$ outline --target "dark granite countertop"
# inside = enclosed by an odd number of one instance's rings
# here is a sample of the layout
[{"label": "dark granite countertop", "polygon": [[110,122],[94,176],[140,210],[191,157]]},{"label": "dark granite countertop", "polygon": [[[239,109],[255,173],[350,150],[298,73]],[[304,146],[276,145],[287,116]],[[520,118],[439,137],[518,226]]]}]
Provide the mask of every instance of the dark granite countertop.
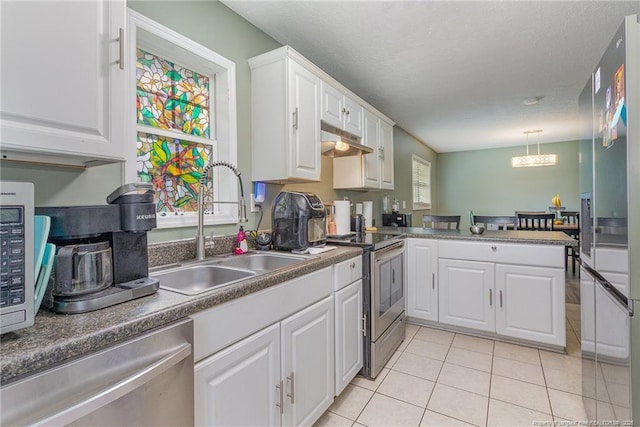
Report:
[{"label": "dark granite countertop", "polygon": [[511,231],[493,231],[487,230],[483,233],[479,235],[473,234],[468,230],[457,230],[433,229],[414,227],[379,227],[377,232],[382,233],[403,233],[409,238],[423,238],[455,240],[476,241],[486,241],[510,243],[552,245],[571,246],[578,248],[578,241],[563,232],[555,231],[527,231],[523,230]]},{"label": "dark granite countertop", "polygon": [[[0,384],[5,384],[61,363],[113,345],[142,333],[188,316],[197,312],[281,283],[326,267],[361,254],[361,248],[339,247],[333,250],[319,254],[301,263],[269,273],[252,277],[220,289],[213,290],[194,296],[187,296],[161,289],[153,295],[88,313],[68,315],[56,314],[41,308],[36,317],[34,326],[5,334],[0,336]],[[152,256],[158,256],[150,250],[150,263],[154,265]]]}]

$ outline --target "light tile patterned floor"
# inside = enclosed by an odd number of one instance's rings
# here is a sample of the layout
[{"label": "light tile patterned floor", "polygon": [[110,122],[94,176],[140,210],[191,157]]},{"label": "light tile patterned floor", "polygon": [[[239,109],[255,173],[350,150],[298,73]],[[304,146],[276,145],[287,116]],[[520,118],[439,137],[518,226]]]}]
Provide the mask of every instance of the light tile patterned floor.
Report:
[{"label": "light tile patterned floor", "polygon": [[567,355],[476,337],[407,324],[405,341],[375,381],[356,377],[318,422],[315,426],[510,426],[552,426],[554,421],[561,425],[571,425],[566,421],[583,421],[587,419],[582,402],[581,389],[581,366],[579,336],[580,312],[578,304],[567,304]]}]

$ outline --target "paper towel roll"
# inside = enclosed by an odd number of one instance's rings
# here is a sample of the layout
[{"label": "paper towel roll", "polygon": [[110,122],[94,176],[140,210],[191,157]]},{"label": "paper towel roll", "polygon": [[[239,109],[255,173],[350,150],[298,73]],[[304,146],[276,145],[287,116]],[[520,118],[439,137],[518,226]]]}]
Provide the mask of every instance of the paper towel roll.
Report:
[{"label": "paper towel roll", "polygon": [[373,202],[371,201],[364,201],[363,204],[363,214],[365,221],[365,228],[374,226],[373,225],[373,218],[372,214],[373,210]]},{"label": "paper towel roll", "polygon": [[336,224],[336,235],[342,235],[350,233],[350,205],[351,203],[348,199],[343,201],[334,201],[334,205],[335,209],[334,219]]},{"label": "paper towel roll", "polygon": [[363,214],[363,204],[361,203],[356,203],[356,214]]}]

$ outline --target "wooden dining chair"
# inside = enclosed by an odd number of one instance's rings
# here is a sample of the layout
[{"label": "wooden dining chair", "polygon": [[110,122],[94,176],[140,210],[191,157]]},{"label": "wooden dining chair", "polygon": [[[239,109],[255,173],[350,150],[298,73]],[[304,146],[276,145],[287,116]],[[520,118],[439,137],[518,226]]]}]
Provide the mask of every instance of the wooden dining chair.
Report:
[{"label": "wooden dining chair", "polygon": [[533,213],[532,214],[526,213],[518,213],[518,218],[519,222],[517,227],[521,230],[554,231],[554,220],[556,216],[554,213],[543,214]]},{"label": "wooden dining chair", "polygon": [[[564,229],[563,231],[574,239],[579,241],[579,232],[580,228],[579,213],[578,211],[563,211],[562,216],[564,217],[567,224],[575,224],[576,228],[569,231]],[[569,246],[565,246],[565,270],[569,269],[568,268],[568,258],[571,257],[572,267],[572,274],[575,275],[576,269],[576,257],[578,256],[578,252],[575,247]]]},{"label": "wooden dining chair", "polygon": [[[455,216],[427,215],[422,215],[422,228],[454,229],[458,230],[460,222],[460,215]],[[427,224],[430,224],[430,227],[427,227]],[[451,226],[455,224],[454,228]]]},{"label": "wooden dining chair", "polygon": [[519,221],[517,216],[490,216],[474,215],[474,220],[476,224],[483,224],[486,230],[517,230]]}]

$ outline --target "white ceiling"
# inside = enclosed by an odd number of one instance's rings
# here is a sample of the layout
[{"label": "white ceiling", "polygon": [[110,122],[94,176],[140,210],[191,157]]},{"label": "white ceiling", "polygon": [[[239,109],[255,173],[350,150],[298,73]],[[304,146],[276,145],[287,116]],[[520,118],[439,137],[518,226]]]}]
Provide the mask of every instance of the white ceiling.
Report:
[{"label": "white ceiling", "polygon": [[[625,15],[640,14],[639,1],[345,1],[257,1],[221,0],[230,8],[282,44],[289,45],[393,120],[402,128],[438,152],[447,152],[521,145],[525,144],[524,130],[542,129],[540,143],[577,140],[577,98]],[[524,106],[523,100],[537,96],[545,97],[536,105]]]}]

